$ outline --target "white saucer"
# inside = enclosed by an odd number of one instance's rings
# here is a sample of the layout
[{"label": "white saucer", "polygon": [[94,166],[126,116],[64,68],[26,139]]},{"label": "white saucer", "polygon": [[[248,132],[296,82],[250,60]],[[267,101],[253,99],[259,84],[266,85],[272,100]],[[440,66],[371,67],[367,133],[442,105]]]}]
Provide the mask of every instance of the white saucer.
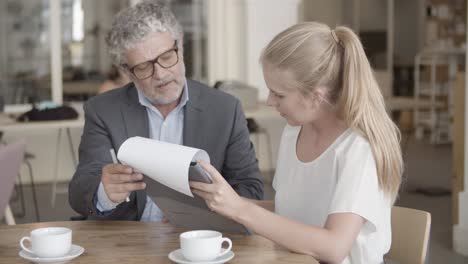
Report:
[{"label": "white saucer", "polygon": [[64,263],[79,256],[84,252],[84,248],[78,245],[73,244],[71,247],[70,251],[64,256],[60,257],[48,258],[42,258],[28,252],[24,250],[19,251],[19,256],[27,260],[37,263],[53,263],[57,264],[60,263]]},{"label": "white saucer", "polygon": [[226,254],[211,261],[199,262],[193,262],[189,260],[188,260],[183,256],[181,248],[176,250],[172,251],[168,256],[171,261],[181,264],[202,264],[200,263],[207,264],[219,264],[224,263],[230,260],[234,257],[235,254],[231,251],[230,251]]}]

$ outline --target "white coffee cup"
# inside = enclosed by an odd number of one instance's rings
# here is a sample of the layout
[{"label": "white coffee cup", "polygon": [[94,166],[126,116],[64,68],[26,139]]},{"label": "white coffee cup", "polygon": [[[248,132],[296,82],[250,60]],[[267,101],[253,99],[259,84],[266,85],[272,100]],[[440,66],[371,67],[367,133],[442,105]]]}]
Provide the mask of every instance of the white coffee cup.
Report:
[{"label": "white coffee cup", "polygon": [[[20,245],[22,249],[30,253],[42,258],[52,258],[65,256],[69,252],[71,248],[72,236],[72,230],[68,228],[60,227],[46,227],[44,228],[39,228],[32,231],[31,232],[29,237],[23,237],[20,241]],[[26,247],[24,244],[25,239],[31,242],[31,248]]]},{"label": "white coffee cup", "polygon": [[[216,231],[206,230],[196,230],[194,231],[190,231],[180,234],[180,245],[182,252],[183,256],[187,259],[191,261],[197,262],[202,261],[210,261],[215,259],[226,254],[231,250],[232,246],[232,242],[229,238],[223,237],[221,233]],[[222,244],[225,242],[229,244],[227,248],[222,248]]]}]

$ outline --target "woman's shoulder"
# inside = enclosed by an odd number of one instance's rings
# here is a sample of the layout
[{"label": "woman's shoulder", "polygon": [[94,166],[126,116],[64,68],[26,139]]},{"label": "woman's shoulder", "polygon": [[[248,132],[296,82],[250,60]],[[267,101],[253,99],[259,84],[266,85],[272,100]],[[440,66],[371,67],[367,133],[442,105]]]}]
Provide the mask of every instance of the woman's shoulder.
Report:
[{"label": "woman's shoulder", "polygon": [[350,128],[349,128],[343,133],[343,138],[340,144],[337,146],[336,151],[338,154],[345,155],[352,155],[358,153],[366,152],[370,152],[371,154],[371,147],[368,140],[359,132],[354,129]]}]

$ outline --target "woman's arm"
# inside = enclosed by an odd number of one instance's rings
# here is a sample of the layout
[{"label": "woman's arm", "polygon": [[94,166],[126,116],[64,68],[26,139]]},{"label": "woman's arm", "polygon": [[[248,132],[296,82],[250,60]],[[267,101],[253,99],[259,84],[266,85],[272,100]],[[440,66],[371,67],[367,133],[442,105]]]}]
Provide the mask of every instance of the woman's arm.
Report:
[{"label": "woman's arm", "polygon": [[[199,162],[203,167],[212,176],[213,184],[207,184],[196,182],[189,182],[193,192],[205,200],[209,208],[216,212],[232,219],[244,225],[256,233],[265,237],[295,252],[310,255],[322,261],[333,263],[340,263],[349,253],[358,235],[366,220],[360,216],[352,213],[338,213],[329,215],[323,228],[307,225],[276,214],[249,200],[241,197],[237,194],[217,171],[213,166],[203,162]],[[273,207],[272,201],[269,208]]]},{"label": "woman's arm", "polygon": [[341,213],[329,215],[324,228],[307,225],[276,214],[266,210],[252,203],[247,203],[244,210],[239,211],[237,215],[232,219],[246,226],[254,232],[267,238],[281,245],[290,250],[298,253],[310,255],[322,261],[333,263],[341,263],[344,258],[348,255],[362,227],[365,223],[365,219],[353,213]]},{"label": "woman's arm", "polygon": [[269,211],[273,212],[275,211],[275,207],[274,202],[273,200],[255,200],[243,197],[241,197],[245,200],[252,203],[257,205]]}]

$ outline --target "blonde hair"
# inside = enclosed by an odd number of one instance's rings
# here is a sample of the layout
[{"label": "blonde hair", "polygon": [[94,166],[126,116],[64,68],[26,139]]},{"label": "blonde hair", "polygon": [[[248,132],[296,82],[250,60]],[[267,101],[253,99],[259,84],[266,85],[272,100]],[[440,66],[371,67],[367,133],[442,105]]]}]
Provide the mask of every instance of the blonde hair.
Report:
[{"label": "blonde hair", "polygon": [[267,46],[263,51],[260,60],[263,65],[268,64],[281,71],[287,71],[292,74],[300,90],[305,93],[309,93],[319,86],[327,89],[327,99],[339,109],[339,113],[346,122],[348,126],[359,133],[369,141],[376,164],[378,178],[380,188],[395,201],[397,197],[403,171],[403,164],[400,143],[400,132],[387,113],[385,107],[384,100],[360,41],[352,30],[341,25],[332,31],[327,25],[315,22],[304,22],[293,26],[278,34]]}]

